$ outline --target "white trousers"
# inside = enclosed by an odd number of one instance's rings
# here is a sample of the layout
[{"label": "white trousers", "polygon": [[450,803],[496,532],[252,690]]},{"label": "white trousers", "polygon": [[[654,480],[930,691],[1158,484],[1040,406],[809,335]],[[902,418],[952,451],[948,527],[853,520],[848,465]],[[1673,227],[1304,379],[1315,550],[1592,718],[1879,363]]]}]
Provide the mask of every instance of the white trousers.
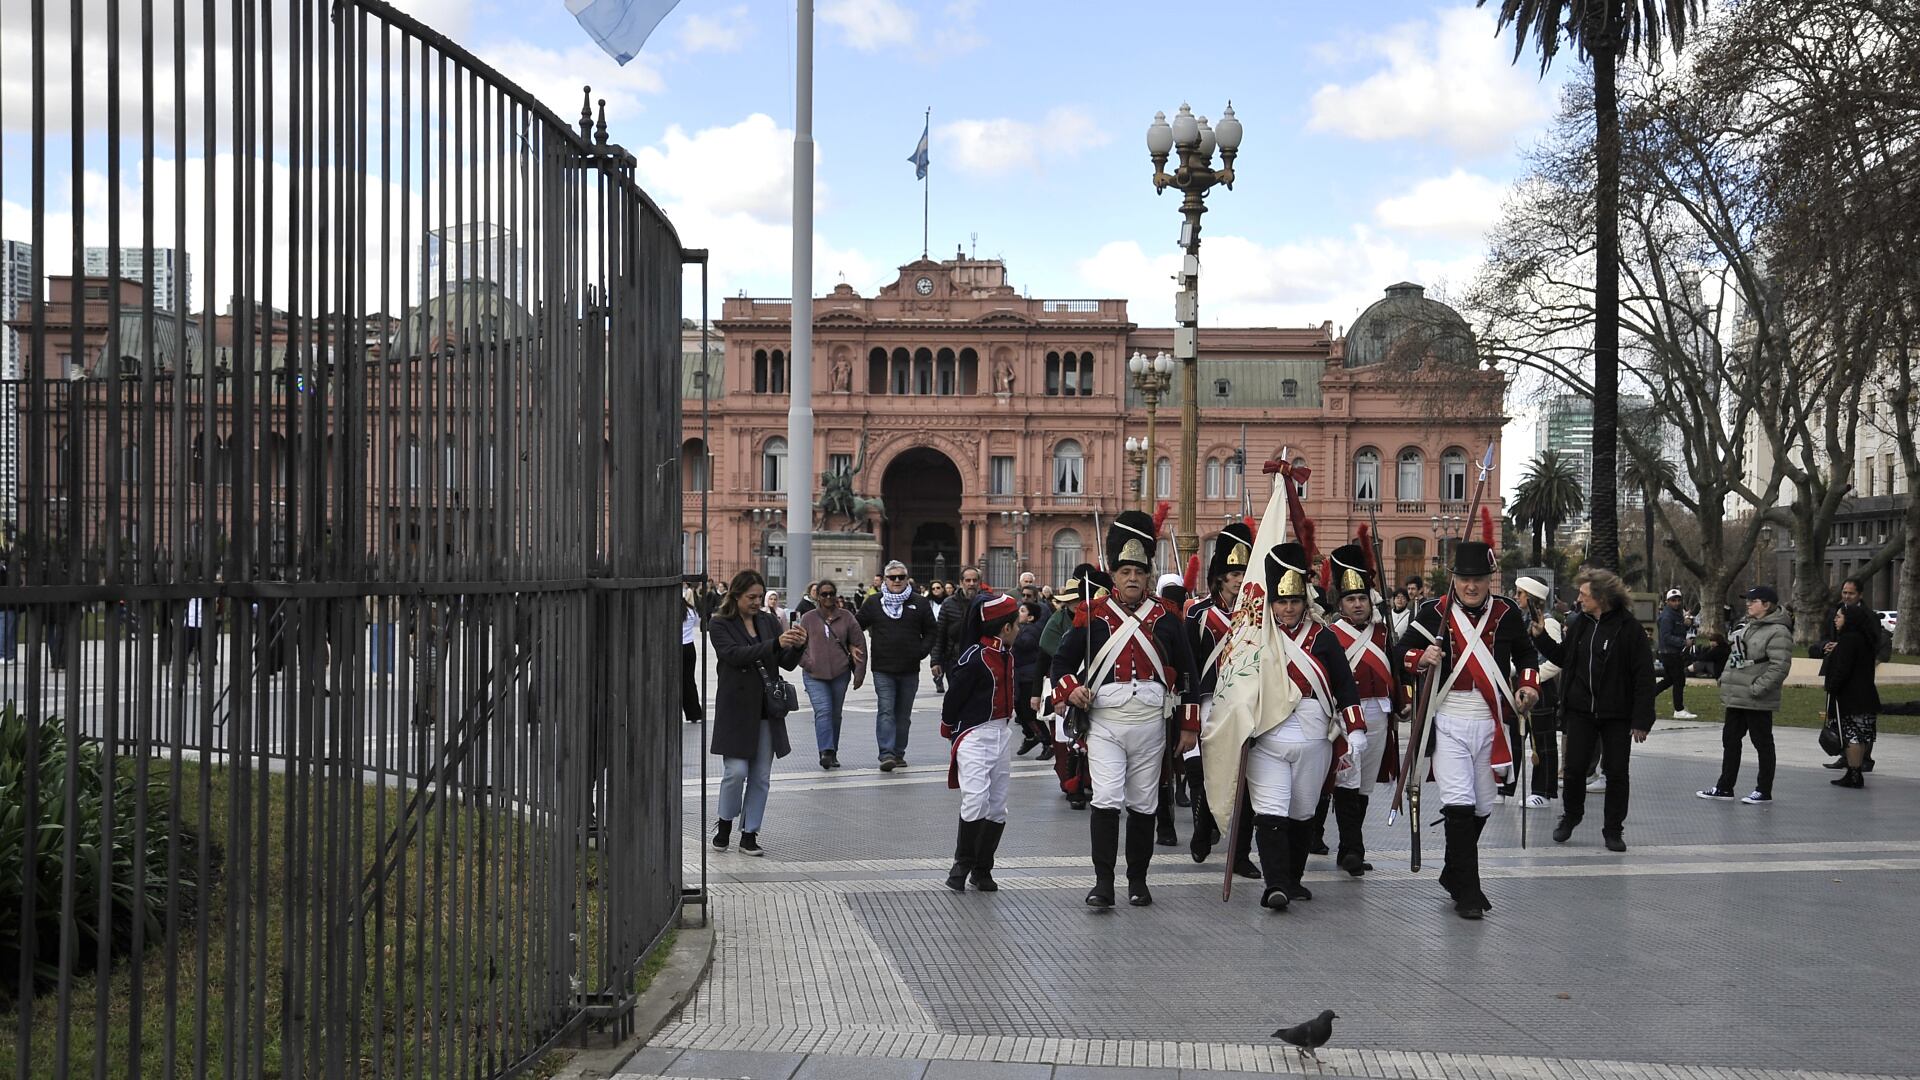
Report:
[{"label": "white trousers", "polygon": [[1327,777],[1334,747],[1321,735],[1308,735],[1302,731],[1324,732],[1325,719],[1316,702],[1303,700],[1292,718],[1255,739],[1247,757],[1247,784],[1254,813],[1303,820],[1312,818]]},{"label": "white trousers", "polygon": [[1375,786],[1386,750],[1392,721],[1387,711],[1388,698],[1365,698],[1361,703],[1367,735],[1365,749],[1355,762],[1355,768],[1338,771],[1335,778],[1336,787],[1369,792]]},{"label": "white trousers", "polygon": [[1490,764],[1493,741],[1499,726],[1492,718],[1464,719],[1441,712],[1434,719],[1436,737],[1432,757],[1432,767],[1443,805],[1474,805],[1478,817],[1491,815],[1495,802],[1496,786]]},{"label": "white trousers", "polygon": [[969,821],[984,819],[1004,823],[1007,819],[1006,807],[1010,776],[1010,765],[1014,755],[1016,730],[1011,720],[999,720],[980,725],[963,732],[954,750],[961,796],[960,818]]},{"label": "white trousers", "polygon": [[1158,792],[1166,735],[1161,710],[1156,706],[1151,710],[1152,718],[1136,722],[1121,722],[1103,716],[1110,710],[1099,709],[1094,712],[1087,740],[1088,767],[1092,783],[1091,806],[1100,809],[1125,808],[1138,813],[1153,814],[1157,809]]}]

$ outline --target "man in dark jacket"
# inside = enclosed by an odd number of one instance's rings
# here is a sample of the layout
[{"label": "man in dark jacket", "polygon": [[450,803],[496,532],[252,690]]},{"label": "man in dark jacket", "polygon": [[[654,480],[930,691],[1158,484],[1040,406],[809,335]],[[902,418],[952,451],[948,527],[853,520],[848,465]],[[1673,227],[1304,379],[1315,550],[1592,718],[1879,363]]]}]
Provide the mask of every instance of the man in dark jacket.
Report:
[{"label": "man in dark jacket", "polygon": [[883,588],[863,604],[857,617],[869,645],[869,666],[877,696],[876,734],[881,771],[891,771],[905,765],[904,750],[907,745],[921,662],[933,646],[936,619],[928,601],[912,589],[905,565],[895,560],[885,567]]},{"label": "man in dark jacket", "polygon": [[1538,621],[1530,627],[1539,654],[1560,666],[1561,720],[1566,736],[1565,776],[1569,779],[1563,792],[1563,813],[1553,835],[1556,842],[1566,842],[1584,815],[1585,790],[1578,778],[1585,776],[1597,743],[1600,748],[1607,780],[1604,808],[1603,839],[1609,851],[1625,852],[1623,829],[1629,802],[1629,740],[1643,743],[1654,723],[1652,653],[1646,634],[1627,608],[1628,597],[1623,580],[1609,571],[1591,567],[1577,578],[1579,612],[1568,621],[1562,642],[1554,642]]},{"label": "man in dark jacket", "polygon": [[972,644],[959,638],[967,610],[981,590],[982,574],[978,567],[969,566],[962,569],[960,580],[960,590],[946,598],[940,606],[937,618],[937,626],[932,647],[932,672],[937,680],[957,660],[959,653]]},{"label": "man in dark jacket", "polygon": [[1680,590],[1671,588],[1666,594],[1663,606],[1656,617],[1657,650],[1663,667],[1663,676],[1653,691],[1655,698],[1671,686],[1674,706],[1673,719],[1694,719],[1695,715],[1684,708],[1686,681],[1687,656],[1691,643],[1687,619]]}]

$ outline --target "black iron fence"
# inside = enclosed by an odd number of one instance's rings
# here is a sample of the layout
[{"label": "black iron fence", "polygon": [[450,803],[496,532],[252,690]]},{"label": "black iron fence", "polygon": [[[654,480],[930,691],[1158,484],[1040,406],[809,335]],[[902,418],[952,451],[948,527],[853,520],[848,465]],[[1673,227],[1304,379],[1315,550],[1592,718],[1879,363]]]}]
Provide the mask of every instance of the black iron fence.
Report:
[{"label": "black iron fence", "polygon": [[678,916],[680,891],[678,368],[682,247],[597,117],[583,111],[577,130],[445,38],[374,0],[235,0],[227,5],[77,0],[7,6],[6,37],[30,45],[32,71],[9,74],[0,192],[29,211],[26,236],[5,236],[18,367],[0,388],[0,510],[5,516],[0,614],[0,1048],[15,1076],[506,1076],[584,1026],[625,1028],[638,960]]}]

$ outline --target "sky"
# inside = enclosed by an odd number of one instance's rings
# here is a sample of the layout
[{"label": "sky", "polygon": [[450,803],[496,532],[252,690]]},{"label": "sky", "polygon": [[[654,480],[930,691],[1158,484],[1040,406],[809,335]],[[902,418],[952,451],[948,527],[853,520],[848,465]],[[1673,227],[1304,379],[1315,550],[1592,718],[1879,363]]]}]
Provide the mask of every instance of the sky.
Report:
[{"label": "sky", "polygon": [[[984,0],[817,0],[815,67],[816,294],[842,281],[868,295],[921,253],[923,187],[908,160],[931,108],[930,246],[936,259],[964,250],[1006,260],[1010,282],[1037,298],[1126,298],[1135,323],[1169,324],[1178,232],[1177,193],[1154,194],[1144,132],[1158,110],[1172,115],[1184,101],[1213,118],[1230,102],[1245,128],[1235,188],[1212,193],[1202,238],[1201,324],[1345,327],[1391,283],[1411,279],[1441,295],[1465,289],[1525,149],[1544,133],[1565,68],[1542,79],[1530,54],[1513,64],[1511,39],[1496,36],[1493,12],[1464,3],[1370,0],[1362,5],[1259,0],[1192,5]],[[608,100],[609,136],[636,154],[640,178],[689,246],[710,248],[713,295],[788,296],[790,287],[794,5],[780,0],[679,0],[638,57],[622,68],[599,50],[558,0],[396,0],[396,5],[452,37],[568,118],[578,115],[583,83]],[[22,148],[20,21],[30,0],[0,0],[9,29],[0,79],[8,100],[4,152],[14,161]],[[1503,487],[1533,450],[1530,423],[1509,428]],[[21,171],[5,170],[6,236],[20,231]],[[57,194],[66,188],[58,160],[48,181]],[[697,277],[689,281],[689,311],[697,311]]]}]

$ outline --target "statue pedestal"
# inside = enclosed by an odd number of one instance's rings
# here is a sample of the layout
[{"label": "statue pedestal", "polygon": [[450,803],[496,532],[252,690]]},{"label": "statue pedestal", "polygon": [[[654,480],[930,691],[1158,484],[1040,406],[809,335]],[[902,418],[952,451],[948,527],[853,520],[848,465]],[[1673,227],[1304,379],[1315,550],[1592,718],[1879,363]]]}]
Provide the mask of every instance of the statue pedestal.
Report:
[{"label": "statue pedestal", "polygon": [[[850,595],[856,588],[870,584],[872,577],[881,571],[881,548],[877,537],[868,533],[817,533],[813,536],[813,566],[809,582],[831,580],[840,586],[843,595]],[[798,594],[805,586],[796,583],[794,591]]]}]

